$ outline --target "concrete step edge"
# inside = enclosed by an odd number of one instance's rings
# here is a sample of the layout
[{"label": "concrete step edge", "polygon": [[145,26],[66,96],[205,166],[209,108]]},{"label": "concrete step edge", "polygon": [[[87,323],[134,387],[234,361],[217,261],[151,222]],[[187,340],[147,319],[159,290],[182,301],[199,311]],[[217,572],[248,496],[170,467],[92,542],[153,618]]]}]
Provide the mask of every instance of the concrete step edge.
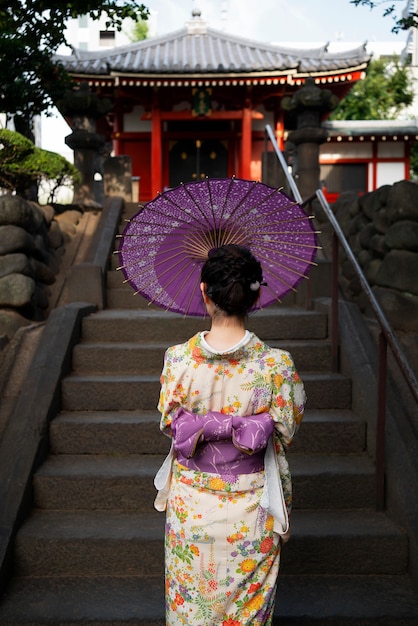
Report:
[{"label": "concrete step edge", "polygon": [[[87,339],[82,339],[75,347],[78,351],[105,348],[111,350],[133,350],[138,351],[161,350],[167,349],[168,345],[166,341],[161,341],[153,342],[151,339],[144,342],[125,341],[127,340],[108,341],[105,337],[101,339],[95,338],[91,340]],[[314,349],[331,350],[330,342],[328,338],[322,338],[290,339],[286,338],[282,340],[269,340],[270,347],[277,348],[291,352],[296,348],[310,348]]]},{"label": "concrete step edge", "polygon": [[[157,410],[129,410],[89,411],[69,411],[63,410],[50,422],[54,425],[61,422],[80,423],[92,422],[93,423],[111,423],[115,422],[138,423],[159,422],[160,414]],[[302,425],[321,422],[328,423],[364,423],[363,418],[359,417],[355,412],[349,409],[306,409]]]},{"label": "concrete step edge", "polygon": [[[96,477],[116,477],[121,478],[126,476],[139,478],[152,475],[158,470],[164,460],[164,455],[61,455],[50,455],[44,463],[35,474],[35,480],[44,476],[69,477],[74,477],[78,475]],[[288,458],[292,473],[294,477],[305,474],[325,475],[339,473],[346,475],[374,475],[374,465],[366,454],[356,454],[338,455],[322,454],[308,455],[289,451]]]},{"label": "concrete step edge", "polygon": [[[167,341],[154,342],[150,341],[139,342],[125,341],[110,341],[96,338],[92,341],[82,341],[75,346],[73,352],[73,368],[76,372],[89,370],[94,371],[116,371],[133,371],[137,366],[146,367],[148,362],[150,368],[162,368],[164,354],[169,345]],[[299,370],[329,371],[331,367],[331,349],[328,339],[306,339],[297,340],[270,341],[269,345],[274,348],[290,351]]]},{"label": "concrete step edge", "polygon": [[[89,575],[100,574],[104,568],[116,575],[125,572],[138,575],[163,573],[164,551],[164,514],[159,514],[159,520],[151,514],[130,516],[117,514],[88,516],[77,514],[71,517],[57,516],[56,512],[45,513],[38,516],[31,517],[18,534],[15,544],[16,570],[20,575],[44,575],[52,570],[57,575],[84,573]],[[291,528],[291,541],[284,547],[281,562],[283,569],[290,574],[305,573],[308,567],[311,574],[332,573],[336,575],[359,574],[401,574],[407,572],[408,560],[408,540],[406,535],[388,519],[370,513],[353,515],[352,511],[338,514],[295,511]],[[136,559],[139,551],[142,560]]]},{"label": "concrete step edge", "polygon": [[[149,319],[166,321],[167,319],[174,320],[196,320],[201,321],[208,318],[191,316],[185,317],[180,314],[158,308],[159,309],[144,311],[140,310],[134,311],[127,311],[123,309],[103,309],[94,313],[84,320],[88,325],[92,320],[108,320],[123,319],[136,320]],[[272,317],[278,317],[283,319],[308,318],[322,320],[327,319],[327,314],[319,311],[294,306],[282,307],[272,307],[274,306],[258,311],[251,316],[250,321],[257,318],[264,319]]]},{"label": "concrete step edge", "polygon": [[[22,539],[52,540],[63,539],[105,539],[130,541],[135,537],[145,540],[152,539],[163,539],[164,534],[165,514],[156,511],[147,513],[135,512],[123,512],[108,510],[80,511],[51,511],[35,509],[19,530],[18,537],[18,546]],[[407,537],[405,532],[387,513],[364,509],[345,511],[330,509],[326,510],[296,509],[291,515],[292,541],[302,537],[314,539],[324,537],[331,538],[360,536],[398,539]]]},{"label": "concrete step edge", "polygon": [[[68,460],[67,455],[56,455],[47,460],[33,478],[34,504],[41,509],[56,510],[85,510],[121,508],[134,511],[152,511],[156,492],[153,482],[155,476],[165,456],[145,454],[141,456],[89,455],[74,455]],[[316,459],[299,454],[289,455],[289,462],[293,480],[294,508],[313,509],[341,509],[348,510],[354,508],[370,509],[373,505],[373,501],[376,489],[376,478],[373,464],[357,455],[335,459],[318,454]]]},{"label": "concrete step edge", "polygon": [[[50,450],[52,454],[160,454],[168,453],[169,439],[162,434],[159,428],[160,414],[156,411],[67,411],[59,414],[50,424]],[[302,427],[292,445],[292,451],[302,451],[306,453],[358,453],[365,450],[366,434],[366,425],[364,421],[349,411],[322,411],[308,411],[305,415]]]},{"label": "concrete step edge", "polygon": [[[85,373],[71,372],[63,381],[64,384],[69,383],[86,382],[90,383],[99,382],[127,382],[131,383],[152,382],[159,382],[160,374],[132,374],[119,372],[113,373],[106,373],[102,372],[96,373]],[[310,381],[333,382],[334,384],[340,382],[348,382],[351,380],[344,375],[336,372],[314,372],[310,371],[306,372],[300,371],[299,374],[304,382]]]},{"label": "concrete step edge", "polygon": [[[23,578],[14,582],[0,607],[0,623],[4,626],[84,626],[88,622],[89,626],[165,626],[164,603],[164,582],[162,577],[141,578],[129,576],[111,577],[80,577]],[[290,625],[300,626],[329,624],[335,626],[373,626],[377,623],[381,626],[416,626],[418,614],[418,598],[407,576],[290,576],[280,574],[273,626]]]}]

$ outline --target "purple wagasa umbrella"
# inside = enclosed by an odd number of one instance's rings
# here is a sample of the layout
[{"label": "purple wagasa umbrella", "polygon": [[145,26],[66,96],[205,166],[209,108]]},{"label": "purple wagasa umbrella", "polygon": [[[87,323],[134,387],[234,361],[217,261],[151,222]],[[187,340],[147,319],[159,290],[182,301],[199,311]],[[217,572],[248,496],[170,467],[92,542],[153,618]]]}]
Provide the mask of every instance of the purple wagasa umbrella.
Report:
[{"label": "purple wagasa umbrella", "polygon": [[122,234],[119,249],[120,267],[135,293],[164,309],[190,316],[205,316],[206,312],[200,290],[200,272],[210,250],[225,244],[236,244],[246,246],[262,264],[263,280],[268,284],[262,287],[257,309],[279,301],[305,277],[314,264],[314,258],[318,248],[315,231],[311,219],[300,204],[290,199],[283,191],[258,182],[232,178],[222,179],[208,179],[183,184],[160,194],[142,207],[127,225]]}]

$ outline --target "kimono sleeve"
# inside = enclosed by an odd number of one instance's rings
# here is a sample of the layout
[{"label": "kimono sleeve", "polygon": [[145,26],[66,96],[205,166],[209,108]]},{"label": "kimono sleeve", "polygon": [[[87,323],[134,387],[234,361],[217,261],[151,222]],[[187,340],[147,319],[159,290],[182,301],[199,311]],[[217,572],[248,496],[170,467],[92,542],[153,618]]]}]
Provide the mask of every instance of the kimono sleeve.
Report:
[{"label": "kimono sleeve", "polygon": [[181,383],[181,374],[179,366],[179,360],[176,356],[176,345],[166,351],[164,358],[164,363],[160,379],[161,387],[158,405],[158,409],[161,414],[160,428],[163,433],[171,437],[171,425],[173,417],[179,407],[185,404],[185,393]]},{"label": "kimono sleeve", "polygon": [[271,387],[272,391],[270,412],[275,422],[274,445],[278,465],[279,475],[282,485],[285,502],[289,516],[292,509],[292,484],[288,461],[285,452],[297,432],[303,418],[306,396],[303,383],[296,369],[291,355],[285,351],[278,351],[275,356],[275,365],[271,374]]},{"label": "kimono sleeve", "polygon": [[303,383],[296,369],[291,355],[285,351],[279,351],[276,359],[275,366],[271,374],[272,392],[272,400],[270,411],[276,424],[276,430],[282,443],[285,447],[289,446],[298,429],[303,418],[306,399],[306,395]]}]

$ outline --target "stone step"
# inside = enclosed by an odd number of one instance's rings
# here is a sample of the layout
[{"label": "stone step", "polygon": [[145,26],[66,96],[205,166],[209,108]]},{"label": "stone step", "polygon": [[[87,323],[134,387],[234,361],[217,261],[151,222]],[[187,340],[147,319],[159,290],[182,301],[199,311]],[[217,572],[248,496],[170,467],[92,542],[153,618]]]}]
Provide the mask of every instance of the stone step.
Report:
[{"label": "stone step", "polygon": [[107,309],[150,310],[157,310],[161,311],[161,308],[154,304],[150,304],[147,300],[138,294],[134,296],[134,292],[129,285],[124,285],[122,288],[107,289],[106,294],[106,305]]},{"label": "stone step", "polygon": [[[154,476],[165,458],[160,455],[50,455],[34,476],[33,485],[35,506],[44,509],[67,510],[93,510],[97,509],[151,512],[156,493],[153,483]],[[307,455],[293,453],[288,457],[293,479],[294,503],[295,508],[315,509],[326,508],[369,508],[374,506],[375,484],[374,466],[366,455]]]},{"label": "stone step", "polygon": [[331,455],[317,454],[305,455],[301,453],[294,452],[290,450],[287,456],[292,476],[293,492],[293,501],[295,508],[310,509],[339,508],[344,509],[373,508],[375,503],[375,467],[366,454]]},{"label": "stone step", "polygon": [[114,251],[111,257],[109,266],[105,276],[106,280],[105,288],[109,290],[118,289],[125,289],[133,294],[133,288],[129,284],[126,279],[124,272],[120,265],[120,261],[118,255]]},{"label": "stone step", "polygon": [[39,508],[61,510],[96,510],[94,509],[149,512],[153,511],[153,502],[156,494],[153,482],[155,474],[165,457],[154,455],[132,455],[128,456],[106,455],[50,455],[36,473],[33,480],[34,506]]},{"label": "stone step", "polygon": [[161,372],[163,364],[164,353],[168,346],[168,343],[154,343],[114,342],[100,341],[102,342],[81,342],[74,347],[72,357],[72,367],[75,372],[80,373],[86,372],[93,373],[133,373],[140,374]]},{"label": "stone step", "polygon": [[138,212],[143,205],[136,203],[127,203],[124,207],[123,213],[119,229],[118,231],[122,233],[130,219]]},{"label": "stone step", "polygon": [[[62,409],[68,411],[99,410],[153,410],[157,406],[160,390],[159,375],[99,374],[71,374],[62,381]],[[351,381],[342,375],[335,373],[308,373],[300,372],[308,398],[308,408],[315,409],[348,409],[351,405]]]},{"label": "stone step", "polygon": [[288,451],[288,457],[295,453],[312,454],[340,454],[361,453],[366,450],[366,423],[350,410],[312,410],[306,409],[302,424]]},{"label": "stone step", "polygon": [[[310,290],[312,297],[329,297],[331,293],[332,273],[331,269],[332,265],[330,261],[322,258],[316,258],[317,265],[311,269],[308,280],[304,281],[298,285],[296,297],[300,297],[305,290]],[[119,286],[124,279],[123,271],[118,270],[121,264],[118,254],[119,238],[115,243],[114,250],[111,259],[110,267],[106,277],[106,286],[111,289]],[[125,224],[122,224],[119,233],[123,230]],[[119,273],[120,277],[114,276]]]},{"label": "stone step", "polygon": [[80,411],[62,412],[50,423],[50,453],[55,454],[113,454],[117,455],[158,454],[168,454],[170,443],[169,439],[161,433],[159,427],[160,415],[155,411],[134,411]]},{"label": "stone step", "polygon": [[[100,342],[81,342],[74,347],[72,358],[72,364],[73,370],[79,373],[85,372],[94,373],[133,373],[140,374],[156,372],[160,373],[163,365],[164,352],[170,345],[166,342],[159,343],[111,342],[102,341]],[[311,371],[326,371],[331,369],[331,352],[330,343],[326,340],[283,340],[282,342],[270,341],[269,345],[275,348],[278,347],[291,353],[298,370]]]},{"label": "stone step", "polygon": [[[119,226],[118,233],[122,233],[130,219],[139,211],[142,205],[138,203],[125,203],[121,219]],[[115,251],[119,245],[119,239],[117,236],[115,244]]]},{"label": "stone step", "polygon": [[[112,511],[48,511],[36,510],[23,525],[18,535],[15,546],[15,574],[19,576],[99,576],[105,571],[114,576],[129,575],[145,577],[164,576],[164,529],[165,515],[158,512],[147,514]],[[292,539],[283,547],[281,563],[282,571],[290,575],[304,575],[308,570],[311,575],[326,574],[330,575],[403,574],[407,573],[408,555],[408,542],[406,534],[394,524],[385,514],[368,511],[320,511],[296,510],[292,517]],[[382,542],[387,547],[381,551]]]},{"label": "stone step", "polygon": [[[164,577],[142,578],[132,576],[68,577],[51,577],[16,578],[8,591],[0,608],[0,622],[2,626],[112,626],[165,626],[164,603]],[[280,575],[273,626],[326,626],[416,626],[418,617],[418,597],[408,578],[401,575],[336,577],[331,575],[319,576],[294,576]]]},{"label": "stone step", "polygon": [[[112,310],[106,309],[83,318],[82,335],[85,341],[102,341],[127,342],[157,342],[178,343],[186,340],[196,333],[209,327],[209,319],[194,317],[186,317],[159,309],[154,311],[148,310]],[[317,311],[295,308],[270,307],[249,317],[247,327],[265,341],[285,339],[297,340],[304,339],[327,339],[327,315]]]},{"label": "stone step", "polygon": [[[112,269],[107,272],[106,277],[106,307],[112,309],[160,309],[155,305],[151,304],[139,294],[135,295],[135,291],[128,282],[125,282],[125,277],[122,271],[117,269],[119,265],[119,260],[113,256],[112,259]],[[316,274],[316,267],[310,275],[310,285],[303,283],[298,289],[297,293],[292,292],[283,297],[280,303],[284,307],[298,304],[304,306],[307,298],[306,291],[310,288],[312,297],[331,297],[330,289],[331,281],[327,273]]]},{"label": "stone step", "polygon": [[[123,284],[123,275],[112,279],[113,287],[107,287],[106,292],[106,309],[126,309],[157,310],[164,310],[154,304],[150,303],[140,295],[135,293],[132,287],[128,284]],[[303,301],[302,295],[290,293],[284,297],[280,305],[286,307],[302,303]],[[121,272],[112,272],[119,274]],[[271,306],[269,309],[275,307]]]},{"label": "stone step", "polygon": [[[117,269],[119,268],[121,264],[118,253],[119,240],[118,238],[115,242],[113,253],[111,256],[110,261],[110,268],[108,271],[109,274],[115,272],[119,274],[123,277],[123,273],[119,270]],[[107,281],[107,275],[106,277],[106,283]],[[120,229],[120,233],[121,231],[123,229]]]},{"label": "stone step", "polygon": [[148,302],[145,298],[138,294],[134,296],[134,290],[129,284],[125,282],[125,276],[121,270],[115,271],[119,263],[117,256],[113,255],[111,263],[113,269],[106,272],[106,308],[111,309],[136,309],[161,310],[161,308]]},{"label": "stone step", "polygon": [[164,576],[164,525],[165,515],[161,513],[150,513],[94,510],[90,511],[53,511],[34,510],[19,531],[15,544],[14,574],[18,576],[99,576],[106,572],[113,576],[137,576],[145,578],[156,576]]},{"label": "stone step", "polygon": [[132,292],[132,288],[125,282],[125,276],[122,270],[118,270],[117,267],[119,267],[119,260],[117,255],[112,255],[112,265],[116,267],[106,272],[106,286],[108,290],[117,289],[122,289],[126,288]]},{"label": "stone step", "polygon": [[[52,454],[168,454],[170,440],[159,431],[160,414],[155,411],[137,411],[98,411],[62,412],[50,423],[50,450]],[[349,410],[311,411],[307,410],[301,427],[293,442],[289,453],[340,453],[345,454],[363,452],[365,448],[366,435],[364,422]]]}]

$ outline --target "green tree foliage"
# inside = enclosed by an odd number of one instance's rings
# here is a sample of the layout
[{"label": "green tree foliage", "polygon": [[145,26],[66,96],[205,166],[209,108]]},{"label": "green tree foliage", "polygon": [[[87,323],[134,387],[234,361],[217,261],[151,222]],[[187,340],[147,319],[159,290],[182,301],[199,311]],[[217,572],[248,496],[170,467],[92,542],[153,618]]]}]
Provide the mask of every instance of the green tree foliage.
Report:
[{"label": "green tree foliage", "polygon": [[133,28],[129,34],[128,32],[128,36],[131,42],[136,42],[146,40],[148,36],[149,27],[147,21],[143,20],[139,20],[134,24]]},{"label": "green tree foliage", "polygon": [[350,0],[351,3],[357,6],[365,6],[373,9],[377,7],[381,7],[383,11],[383,16],[387,16],[391,18],[393,25],[391,31],[397,33],[402,30],[407,30],[410,28],[418,28],[418,14],[412,11],[407,15],[402,15],[400,18],[398,11],[403,11],[406,4],[406,0],[380,0],[376,1],[372,0]]},{"label": "green tree foliage", "polygon": [[370,62],[365,79],[357,82],[329,117],[333,120],[367,120],[396,119],[401,111],[412,104],[414,96],[413,80],[407,67],[400,64],[398,59],[389,62],[381,58]]},{"label": "green tree foliage", "polygon": [[[0,75],[1,79],[0,100],[0,111],[10,115],[15,115],[16,128],[25,131],[35,115],[48,110],[70,84],[69,79],[62,65],[56,62],[53,57],[59,46],[68,43],[65,38],[65,26],[68,19],[87,14],[97,21],[104,11],[107,16],[107,27],[112,26],[121,31],[123,19],[131,18],[135,21],[147,19],[149,13],[147,8],[136,0],[75,0],[71,2],[52,2],[52,0],[16,0],[12,2],[0,0]],[[19,127],[20,120],[24,120],[26,124]]]},{"label": "green tree foliage", "polygon": [[18,194],[24,196],[27,189],[35,182],[37,186],[43,182],[48,182],[50,186],[50,196],[49,201],[53,201],[57,191],[63,186],[69,186],[81,181],[80,173],[75,166],[59,154],[38,148],[28,139],[19,133],[6,129],[0,129],[0,186],[10,191],[14,191]]}]

